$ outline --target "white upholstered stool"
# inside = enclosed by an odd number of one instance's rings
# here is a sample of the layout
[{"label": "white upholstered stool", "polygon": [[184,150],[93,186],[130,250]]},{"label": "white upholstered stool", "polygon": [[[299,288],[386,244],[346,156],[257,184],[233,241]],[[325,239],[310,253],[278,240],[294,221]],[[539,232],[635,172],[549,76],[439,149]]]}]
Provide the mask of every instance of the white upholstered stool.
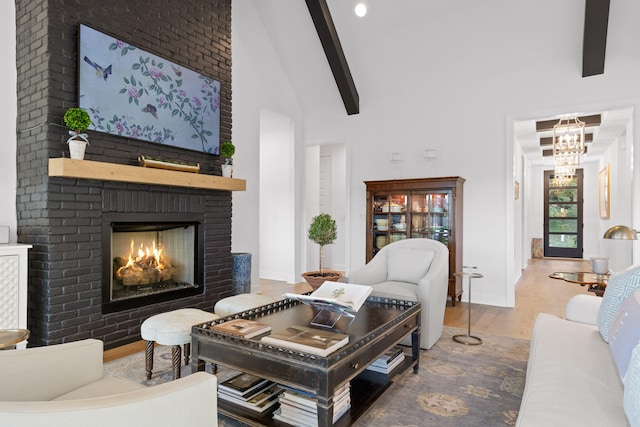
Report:
[{"label": "white upholstered stool", "polygon": [[153,365],[154,342],[161,345],[172,345],[172,369],[173,379],[180,378],[181,358],[181,346],[184,346],[185,365],[189,364],[191,338],[190,334],[193,325],[210,321],[220,317],[212,313],[197,309],[189,308],[172,311],[152,316],[145,320],[141,326],[141,335],[143,339],[147,341],[145,349],[145,360],[146,378],[150,379],[152,375]]},{"label": "white upholstered stool", "polygon": [[278,301],[278,299],[265,295],[253,293],[245,293],[224,298],[220,300],[215,304],[214,309],[215,314],[221,317],[225,317],[234,314]]}]

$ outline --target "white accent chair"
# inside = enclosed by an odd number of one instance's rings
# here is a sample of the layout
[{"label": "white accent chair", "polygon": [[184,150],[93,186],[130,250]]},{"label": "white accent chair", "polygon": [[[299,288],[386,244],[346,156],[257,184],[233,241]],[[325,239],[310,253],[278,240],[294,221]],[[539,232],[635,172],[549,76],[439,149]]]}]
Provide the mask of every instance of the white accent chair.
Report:
[{"label": "white accent chair", "polygon": [[[449,255],[448,248],[439,241],[422,238],[412,238],[391,243],[385,246],[361,269],[351,272],[348,279],[350,283],[373,286],[373,296],[399,299],[420,302],[422,306],[421,321],[421,333],[420,348],[427,349],[432,347],[442,334],[447,297],[449,270]],[[404,343],[410,343],[407,338]]]},{"label": "white accent chair", "polygon": [[103,376],[103,342],[93,338],[69,343],[33,348],[0,351],[0,426],[23,427],[71,427],[146,426],[153,427],[171,425],[217,426],[217,381],[215,376],[204,372],[194,373],[184,378],[151,387],[146,387],[128,379]]}]

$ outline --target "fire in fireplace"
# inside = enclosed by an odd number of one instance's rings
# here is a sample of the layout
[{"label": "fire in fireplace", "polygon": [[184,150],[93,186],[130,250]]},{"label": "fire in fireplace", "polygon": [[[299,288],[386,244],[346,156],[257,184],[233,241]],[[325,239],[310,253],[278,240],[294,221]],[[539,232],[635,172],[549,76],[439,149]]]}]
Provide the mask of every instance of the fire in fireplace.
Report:
[{"label": "fire in fireplace", "polygon": [[103,312],[108,313],[196,294],[203,292],[202,281],[202,229],[201,222],[191,217],[175,216],[161,219],[157,216],[145,219],[148,215],[117,215],[105,222],[103,233],[108,233],[108,239],[102,240],[110,246],[103,249],[103,269]]}]

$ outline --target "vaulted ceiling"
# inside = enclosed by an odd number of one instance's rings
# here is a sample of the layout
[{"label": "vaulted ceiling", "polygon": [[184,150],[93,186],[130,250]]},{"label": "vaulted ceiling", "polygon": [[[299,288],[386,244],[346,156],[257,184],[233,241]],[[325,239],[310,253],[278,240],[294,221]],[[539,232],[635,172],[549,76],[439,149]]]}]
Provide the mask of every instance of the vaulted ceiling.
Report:
[{"label": "vaulted ceiling", "polygon": [[[346,58],[326,0],[306,0],[307,6],[331,69],[348,115],[359,113],[359,96]],[[583,35],[583,59],[582,76],[586,77],[604,73],[610,0],[585,0],[585,11]]]},{"label": "vaulted ceiling", "polygon": [[[393,31],[410,32],[417,23],[415,19],[386,13],[371,13],[363,19],[356,18],[352,10],[356,0],[306,0],[306,4],[295,0],[279,0],[275,1],[255,1],[256,6],[270,35],[285,69],[300,99],[304,109],[319,109],[345,115],[359,113],[361,100],[376,95],[370,91],[377,86],[373,78],[376,74],[375,64],[362,65],[358,47],[369,40],[366,35],[371,31],[383,32],[393,36]],[[582,55],[582,73],[584,77],[605,72],[605,56],[610,0],[585,0]],[[567,111],[562,114],[596,115],[602,115],[602,124],[591,132],[593,140],[587,158],[593,160],[603,153],[613,141],[623,133],[626,126],[632,118],[632,111],[623,108],[613,111]],[[514,125],[514,136],[521,145],[524,153],[533,164],[551,164],[551,158],[543,159],[540,138],[549,137],[550,133],[536,131],[535,121],[558,120],[561,114],[545,117],[533,117],[528,120],[517,121]],[[370,2],[370,7],[391,7],[385,3]],[[401,52],[387,52],[385,56],[397,56]],[[379,76],[384,79],[390,76]]]}]

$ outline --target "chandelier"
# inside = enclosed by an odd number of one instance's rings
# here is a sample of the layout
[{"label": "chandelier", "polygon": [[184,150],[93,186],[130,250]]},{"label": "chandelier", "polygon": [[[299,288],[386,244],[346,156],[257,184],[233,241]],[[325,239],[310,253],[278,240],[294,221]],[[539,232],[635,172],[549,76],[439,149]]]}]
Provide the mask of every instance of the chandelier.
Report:
[{"label": "chandelier", "polygon": [[558,179],[568,179],[575,175],[575,169],[580,165],[581,156],[585,151],[585,138],[584,134],[585,124],[577,117],[572,118],[560,119],[558,123],[553,127],[553,150],[555,169],[554,175]]}]

